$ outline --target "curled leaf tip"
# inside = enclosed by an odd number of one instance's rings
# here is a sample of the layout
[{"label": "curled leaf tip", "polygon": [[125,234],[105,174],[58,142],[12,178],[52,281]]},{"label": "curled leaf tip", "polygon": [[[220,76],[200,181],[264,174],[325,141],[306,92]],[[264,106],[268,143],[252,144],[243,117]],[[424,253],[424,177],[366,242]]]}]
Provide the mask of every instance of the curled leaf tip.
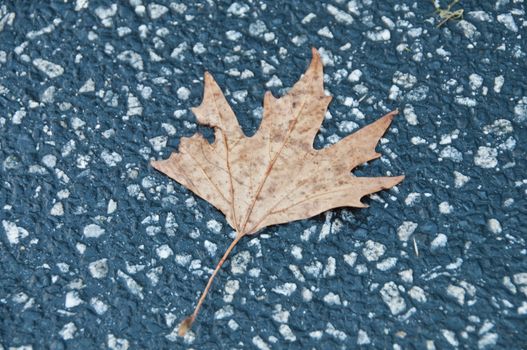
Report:
[{"label": "curled leaf tip", "polygon": [[190,316],[188,317],[180,323],[178,333],[179,336],[183,337],[191,327],[193,322],[193,320],[192,316]]}]

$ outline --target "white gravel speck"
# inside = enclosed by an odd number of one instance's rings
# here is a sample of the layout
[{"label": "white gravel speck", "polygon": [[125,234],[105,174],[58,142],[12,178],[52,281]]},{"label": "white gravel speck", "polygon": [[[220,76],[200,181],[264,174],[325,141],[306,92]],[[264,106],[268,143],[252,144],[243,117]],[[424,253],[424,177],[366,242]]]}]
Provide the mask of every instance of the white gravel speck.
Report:
[{"label": "white gravel speck", "polygon": [[77,291],[70,291],[66,294],[65,301],[65,307],[68,308],[72,308],[77,306],[83,303],[84,302],[79,296]]},{"label": "white gravel speck", "polygon": [[522,273],[517,273],[513,275],[513,280],[515,284],[522,286],[527,286],[527,272],[520,272]]},{"label": "white gravel speck", "polygon": [[449,344],[455,347],[458,347],[459,345],[459,341],[458,341],[454,332],[450,330],[446,329],[442,329],[441,332],[442,334]]},{"label": "white gravel speck", "polygon": [[493,218],[492,218],[487,221],[487,226],[491,233],[492,232],[494,234],[499,234],[502,232],[502,228],[501,224],[497,219]]},{"label": "white gravel speck", "polygon": [[275,305],[274,311],[272,316],[275,321],[279,323],[287,323],[290,315],[290,312],[284,309],[283,308],[281,304],[277,304],[279,305]]},{"label": "white gravel speck", "polygon": [[358,254],[354,252],[350,252],[352,253],[346,254],[343,257],[345,262],[350,266],[354,266],[355,263],[357,259]]},{"label": "white gravel speck", "polygon": [[296,245],[291,248],[291,253],[295,259],[300,260],[302,259],[302,248]]},{"label": "white gravel speck", "polygon": [[107,276],[109,270],[108,267],[107,258],[102,258],[104,259],[97,260],[89,264],[88,268],[90,273],[93,278],[99,279],[103,278]]},{"label": "white gravel speck", "polygon": [[89,2],[89,0],[76,0],[75,9],[75,11],[80,11],[84,9],[88,8]]},{"label": "white gravel speck", "polygon": [[323,297],[324,302],[329,305],[341,305],[341,300],[339,295],[332,292],[330,292]]},{"label": "white gravel speck", "polygon": [[281,87],[283,84],[281,80],[275,75],[273,75],[269,81],[265,84],[267,88],[274,87]]},{"label": "white gravel speck", "polygon": [[366,259],[371,262],[372,261],[376,261],[385,253],[386,249],[386,248],[383,244],[370,240],[368,240],[362,250],[362,252]]},{"label": "white gravel speck", "polygon": [[204,245],[205,248],[210,256],[214,256],[216,254],[217,250],[217,245],[211,241],[205,240]]},{"label": "white gravel speck", "polygon": [[122,279],[125,283],[125,284],[128,289],[132,294],[137,296],[141,299],[145,298],[144,297],[142,293],[143,287],[138,284],[135,280],[120,270],[118,270],[118,277]]},{"label": "white gravel speck", "polygon": [[29,232],[25,229],[21,227],[16,225],[16,223],[4,220],[3,219],[2,224],[8,240],[10,244],[17,244],[21,241],[20,240],[28,236]]},{"label": "white gravel speck", "polygon": [[128,27],[118,27],[117,30],[118,36],[121,37],[122,37],[131,33],[132,33],[132,30]]},{"label": "white gravel speck", "polygon": [[238,17],[243,17],[247,14],[246,13],[250,11],[250,7],[247,5],[242,3],[236,2],[235,2],[231,4],[227,10],[227,13]]},{"label": "white gravel speck", "polygon": [[330,335],[337,339],[341,340],[339,341],[344,341],[347,337],[347,336],[344,332],[337,329],[330,323],[328,322],[326,326],[326,328],[325,332]]},{"label": "white gravel speck", "polygon": [[232,94],[233,98],[240,102],[245,102],[245,100],[248,95],[248,91],[246,90],[240,90],[238,91],[234,91]]},{"label": "white gravel speck", "polygon": [[353,23],[353,17],[349,14],[330,4],[326,6],[326,8],[329,13],[334,16],[335,20],[340,23],[346,24],[348,25]]},{"label": "white gravel speck", "polygon": [[64,215],[64,207],[62,204],[62,202],[58,202],[54,204],[49,213],[53,216],[60,216]]},{"label": "white gravel speck", "polygon": [[349,75],[347,79],[351,82],[357,82],[361,79],[362,75],[363,74],[361,70],[357,69],[354,69]]},{"label": "white gravel speck", "polygon": [[302,299],[306,302],[310,302],[312,300],[313,296],[313,292],[312,292],[308,289],[307,288],[303,288],[302,291]]},{"label": "white gravel speck", "polygon": [[492,22],[492,18],[487,12],[479,10],[475,11],[471,11],[467,13],[469,17],[470,17],[476,20],[484,22]]},{"label": "white gravel speck", "polygon": [[107,150],[103,150],[101,154],[101,157],[106,164],[111,167],[116,166],[118,163],[122,161],[122,159],[121,155],[113,151],[111,153]]},{"label": "white gravel speck", "polygon": [[183,254],[178,254],[175,256],[175,260],[178,265],[185,266],[189,264],[192,258],[192,256],[191,255]]},{"label": "white gravel speck", "polygon": [[217,234],[221,232],[222,228],[223,227],[221,223],[215,220],[209,220],[207,223],[207,228],[212,232]]},{"label": "white gravel speck", "polygon": [[502,136],[507,134],[513,132],[514,129],[512,125],[511,121],[510,121],[506,119],[498,119],[493,122],[493,124],[487,125],[483,127],[483,132],[486,134],[493,134],[497,136]]},{"label": "white gravel speck", "polygon": [[284,339],[290,342],[292,342],[296,341],[296,337],[288,325],[284,324],[282,324],[281,326],[280,324],[279,330],[280,334],[284,337]]},{"label": "white gravel speck", "polygon": [[259,336],[254,336],[252,339],[252,343],[260,350],[271,350],[271,349],[267,343]]},{"label": "white gravel speck", "polygon": [[408,292],[409,296],[413,299],[417,301],[417,302],[424,303],[427,301],[426,295],[423,289],[417,286],[413,286]]},{"label": "white gravel speck", "polygon": [[394,267],[395,267],[396,264],[398,259],[395,257],[389,257],[376,264],[377,269],[381,271],[387,271]]},{"label": "white gravel speck", "polygon": [[401,94],[400,88],[396,85],[392,85],[389,90],[389,94],[388,98],[391,100],[398,100]]},{"label": "white gravel speck", "polygon": [[517,26],[513,17],[511,13],[507,13],[505,14],[501,14],[497,16],[497,21],[501,23],[509,30],[514,32],[518,32],[518,26]]},{"label": "white gravel speck", "polygon": [[526,301],[522,301],[522,305],[517,308],[517,313],[520,315],[526,315],[527,313],[527,303]]},{"label": "white gravel speck", "polygon": [[267,30],[266,24],[261,20],[257,19],[253,24],[252,22],[249,26],[249,30],[248,30],[250,35],[255,37],[262,36]]},{"label": "white gravel speck", "polygon": [[514,109],[515,118],[514,119],[516,122],[521,123],[527,120],[527,96],[525,96],[519,100]]},{"label": "white gravel speck", "polygon": [[165,148],[168,140],[168,137],[166,136],[159,136],[149,139],[149,141],[155,151],[159,152]]},{"label": "white gravel speck", "polygon": [[112,4],[111,6],[107,7],[100,6],[95,9],[95,13],[106,27],[111,26],[111,22],[112,23],[110,19],[117,13],[117,4]]},{"label": "white gravel speck", "polygon": [[164,244],[156,248],[156,253],[160,259],[166,259],[172,255],[173,255],[173,251],[168,245]]},{"label": "white gravel speck", "polygon": [[418,125],[418,121],[417,116],[412,105],[405,105],[403,112],[403,114],[408,123],[409,124],[413,126]]},{"label": "white gravel speck", "polygon": [[277,286],[271,290],[275,293],[283,295],[288,296],[292,295],[296,290],[297,289],[297,285],[294,283],[284,283],[284,284]]},{"label": "white gravel speck", "polygon": [[71,125],[74,130],[77,130],[83,127],[86,123],[81,119],[77,117],[73,117],[71,120]]},{"label": "white gravel speck", "polygon": [[323,276],[326,277],[330,277],[335,276],[336,268],[336,259],[333,257],[328,257],[326,266],[323,272]]},{"label": "white gravel speck", "polygon": [[199,42],[193,46],[193,52],[197,54],[202,54],[206,52],[207,51],[205,45],[203,43]]},{"label": "white gravel speck", "polygon": [[307,24],[311,22],[315,17],[316,19],[316,15],[314,13],[310,13],[304,17],[301,22],[303,23],[301,24]]},{"label": "white gravel speck", "polygon": [[366,331],[359,329],[357,339],[357,345],[367,345],[371,343],[371,341]]},{"label": "white gravel speck", "polygon": [[189,89],[185,87],[181,87],[177,90],[176,94],[177,93],[178,98],[182,100],[186,100],[190,97],[190,93],[191,93]]},{"label": "white gravel speck", "polygon": [[51,62],[44,59],[43,59],[38,58],[33,60],[33,65],[48,76],[50,78],[55,78],[62,75],[64,72],[64,68],[61,66],[57,64]]},{"label": "white gravel speck", "polygon": [[482,86],[483,82],[483,78],[479,75],[475,73],[473,73],[469,75],[469,83],[470,87],[472,90],[476,90],[480,88]]},{"label": "white gravel speck", "polygon": [[225,305],[224,307],[220,309],[215,312],[214,318],[218,320],[219,319],[224,319],[230,317],[234,314],[234,310],[232,306],[230,305]]},{"label": "white gravel speck", "polygon": [[494,333],[485,333],[478,341],[478,349],[493,348],[495,348],[498,338],[498,334]]},{"label": "white gravel speck", "polygon": [[309,336],[314,339],[319,339],[323,336],[323,332],[321,331],[313,331],[309,333]]},{"label": "white gravel speck", "polygon": [[95,297],[94,297],[90,299],[90,304],[91,306],[98,315],[102,315],[103,314],[108,310],[108,306],[101,300]]},{"label": "white gravel speck", "polygon": [[323,267],[323,265],[322,263],[318,261],[315,261],[309,265],[304,266],[305,271],[310,274],[314,276],[314,277],[318,277]]},{"label": "white gravel speck", "polygon": [[455,299],[460,305],[464,305],[465,299],[465,290],[461,287],[450,284],[447,288],[447,294],[451,297]]},{"label": "white gravel speck", "polygon": [[409,193],[407,197],[405,199],[405,204],[408,206],[413,206],[420,201],[421,197],[421,194],[416,192],[411,192],[413,193]]},{"label": "white gravel speck", "polygon": [[138,98],[132,94],[130,93],[127,98],[127,107],[128,107],[126,116],[142,115],[143,111],[143,108]]},{"label": "white gravel speck", "polygon": [[236,275],[237,274],[244,274],[251,259],[251,256],[249,251],[242,251],[233,256],[233,257],[231,261],[231,272]]},{"label": "white gravel speck", "polygon": [[401,277],[401,280],[406,283],[413,283],[414,279],[414,271],[411,269],[406,269],[408,270],[399,271],[399,277]]},{"label": "white gravel speck", "polygon": [[122,52],[117,56],[119,60],[129,64],[135,69],[139,70],[143,70],[144,64],[143,66],[143,61],[141,55],[134,51],[130,50],[126,50]]},{"label": "white gravel speck", "polygon": [[291,264],[289,266],[289,270],[292,272],[296,279],[302,282],[305,282],[305,278],[302,273],[299,267],[295,265]]},{"label": "white gravel speck", "polygon": [[82,243],[77,243],[76,246],[77,251],[81,254],[85,254],[84,253],[86,249],[86,245]]},{"label": "white gravel speck", "polygon": [[166,7],[165,6],[154,3],[150,3],[149,5],[148,3],[148,8],[149,14],[151,19],[157,19],[164,15],[164,14],[168,12],[169,9]]},{"label": "white gravel speck", "polygon": [[112,214],[117,208],[117,202],[112,199],[110,199],[107,206],[107,214]]},{"label": "white gravel speck", "polygon": [[395,315],[402,313],[406,309],[406,305],[404,300],[401,296],[398,289],[396,284],[391,281],[386,283],[385,283],[380,292],[382,298],[389,308],[392,314]]},{"label": "white gravel speck", "polygon": [[112,334],[108,334],[107,339],[107,345],[110,350],[128,350],[129,346],[129,341],[125,339],[121,338],[117,338]]},{"label": "white gravel speck", "polygon": [[484,146],[480,146],[477,151],[476,155],[474,157],[475,166],[476,165],[482,168],[487,169],[494,168],[498,164],[497,157],[498,154],[496,149]]},{"label": "white gravel speck", "polygon": [[73,150],[74,151],[76,147],[76,145],[75,140],[69,140],[68,142],[63,145],[61,152],[61,156],[64,158],[71,154]]},{"label": "white gravel speck", "polygon": [[455,171],[454,170],[455,182],[455,188],[460,188],[464,186],[470,179],[470,177],[466,176],[459,172]]},{"label": "white gravel speck", "polygon": [[457,25],[463,32],[466,38],[471,39],[473,39],[480,35],[480,34],[475,26],[471,23],[465,20],[460,20],[457,24]]},{"label": "white gravel speck", "polygon": [[414,232],[418,226],[418,224],[414,222],[409,221],[405,221],[398,227],[397,232],[398,236],[401,241],[407,241],[409,238]]},{"label": "white gravel speck", "polygon": [[439,212],[442,214],[448,214],[452,213],[453,209],[453,206],[449,204],[450,203],[446,201],[439,203]]},{"label": "white gravel speck", "polygon": [[96,224],[90,224],[86,226],[85,226],[83,230],[83,233],[85,237],[90,238],[97,238],[101,236],[101,235],[105,233],[105,230],[98,225]]},{"label": "white gravel speck", "polygon": [[411,74],[398,71],[396,71],[393,76],[392,78],[392,82],[405,89],[407,89],[411,88],[416,84],[417,80],[417,78]]},{"label": "white gravel speck", "polygon": [[45,103],[49,104],[54,102],[55,95],[54,97],[54,95],[56,91],[56,87],[54,86],[50,86],[41,94],[40,99],[41,103]]},{"label": "white gravel speck", "polygon": [[42,164],[43,164],[49,168],[51,169],[55,167],[56,164],[57,166],[57,157],[56,157],[52,154],[47,154],[43,157],[42,158]]},{"label": "white gravel speck", "polygon": [[77,328],[73,322],[68,322],[70,323],[65,324],[61,330],[59,331],[59,335],[65,340],[73,339],[77,330]]},{"label": "white gravel speck", "polygon": [[240,284],[238,280],[228,280],[226,284],[225,283],[224,293],[224,297],[223,298],[226,303],[232,302],[234,294],[239,290]]},{"label": "white gravel speck", "polygon": [[405,96],[407,101],[421,101],[425,100],[429,91],[429,87],[425,85],[421,85],[416,87],[407,93]]},{"label": "white gravel speck", "polygon": [[236,331],[239,327],[239,324],[235,321],[231,319],[231,320],[228,321],[228,325],[229,327],[232,331]]},{"label": "white gravel speck", "polygon": [[446,235],[441,233],[440,233],[433,239],[430,245],[432,250],[437,250],[435,249],[441,248],[446,246],[448,240]]},{"label": "white gravel speck", "polygon": [[355,130],[359,128],[359,125],[356,123],[352,121],[346,120],[347,121],[343,121],[337,122],[337,124],[339,131],[345,134],[348,134]]},{"label": "white gravel speck", "polygon": [[440,157],[443,159],[449,159],[457,163],[461,162],[463,160],[463,156],[461,152],[456,148],[452,146],[449,145],[444,148],[440,153]]},{"label": "white gravel speck", "polygon": [[455,99],[455,101],[457,104],[469,107],[473,107],[477,105],[477,101],[475,99],[467,97],[460,96],[456,96]]},{"label": "white gravel speck", "polygon": [[173,50],[171,53],[171,58],[176,58],[174,59],[182,60],[184,57],[183,53],[188,49],[188,44],[185,42],[184,42],[180,44],[175,48]]},{"label": "white gravel speck", "polygon": [[91,92],[95,91],[95,82],[90,78],[83,84],[79,90],[79,93],[84,93]]},{"label": "white gravel speck", "polygon": [[234,30],[230,30],[225,33],[228,40],[235,41],[236,41],[242,38],[243,34],[239,32]]},{"label": "white gravel speck", "polygon": [[386,29],[377,29],[374,31],[368,31],[366,34],[367,38],[373,41],[386,41],[390,40],[391,36],[390,30]]}]

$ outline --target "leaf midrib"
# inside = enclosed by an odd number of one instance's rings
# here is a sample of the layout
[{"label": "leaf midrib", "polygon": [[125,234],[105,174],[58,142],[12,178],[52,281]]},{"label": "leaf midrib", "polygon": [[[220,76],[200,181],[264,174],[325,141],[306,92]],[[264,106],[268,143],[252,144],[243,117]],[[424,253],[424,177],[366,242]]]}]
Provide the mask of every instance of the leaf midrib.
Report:
[{"label": "leaf midrib", "polygon": [[294,122],[289,129],[280,148],[276,153],[273,158],[269,163],[265,171],[263,178],[260,183],[255,195],[252,201],[249,209],[245,217],[242,229],[243,230],[239,233],[244,235],[248,233],[245,230],[246,227],[255,205],[260,194],[273,168],[275,163],[287,143],[289,139],[306,104],[306,98],[304,94],[303,95],[302,104],[293,120]]}]

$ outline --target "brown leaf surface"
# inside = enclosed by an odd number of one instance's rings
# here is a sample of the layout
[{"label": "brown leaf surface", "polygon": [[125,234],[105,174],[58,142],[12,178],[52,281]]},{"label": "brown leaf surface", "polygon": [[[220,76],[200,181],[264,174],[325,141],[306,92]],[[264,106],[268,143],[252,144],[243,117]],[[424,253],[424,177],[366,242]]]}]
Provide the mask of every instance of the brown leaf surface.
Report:
[{"label": "brown leaf surface", "polygon": [[237,237],[231,245],[213,273],[193,315],[185,321],[185,330],[190,327],[217,271],[233,247],[243,236],[253,234],[268,226],[308,218],[336,207],[367,207],[360,199],[369,194],[392,187],[403,180],[404,176],[390,177],[356,177],[350,171],[361,164],[381,156],[375,150],[376,145],[390,124],[397,111],[392,112],[325,149],[317,150],[313,149],[313,142],[323,120],[331,97],[325,95],[323,87],[323,73],[320,55],[314,48],[310,66],[302,77],[285,96],[277,99],[269,92],[265,93],[263,119],[258,131],[253,137],[245,137],[233,112],[218,85],[209,73],[205,74],[204,96],[201,105],[192,109],[199,123],[214,128],[216,140],[211,145],[202,135],[196,134],[189,138],[182,138],[178,152],[174,152],[167,160],[152,162],[152,166],[186,187],[224,213],[228,222],[237,231]]},{"label": "brown leaf surface", "polygon": [[358,178],[349,173],[356,166],[380,156],[375,150],[375,146],[389,125],[395,113],[391,113],[326,149],[318,150],[313,149],[314,138],[320,127],[331,97],[324,94],[322,64],[319,54],[313,49],[313,59],[309,68],[304,75],[284,97],[277,99],[269,92],[265,93],[263,120],[257,133],[252,137],[245,137],[232,110],[214,79],[209,73],[205,73],[205,91],[202,104],[193,109],[199,123],[215,128],[215,141],[211,145],[202,135],[196,134],[190,138],[183,138],[178,152],[174,152],[168,160],[152,162],[154,167],[188,188],[224,213],[230,225],[241,235],[252,234],[267,226],[307,218],[336,207],[366,207],[361,201],[362,196],[391,187],[400,182],[403,177]]}]

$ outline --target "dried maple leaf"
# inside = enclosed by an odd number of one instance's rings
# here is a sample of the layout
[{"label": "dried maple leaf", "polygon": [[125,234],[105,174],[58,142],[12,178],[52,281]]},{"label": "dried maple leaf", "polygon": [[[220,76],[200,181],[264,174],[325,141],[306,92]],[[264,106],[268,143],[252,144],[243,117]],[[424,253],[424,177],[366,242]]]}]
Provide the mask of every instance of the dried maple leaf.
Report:
[{"label": "dried maple leaf", "polygon": [[236,244],[246,235],[251,235],[268,226],[308,218],[335,207],[367,207],[361,200],[363,196],[391,187],[403,180],[404,176],[390,177],[355,177],[350,170],[381,155],[374,150],[376,145],[398,111],[393,111],[335,144],[320,150],[313,149],[313,142],[323,120],[331,97],[324,94],[322,63],[318,52],[313,48],[313,58],[305,74],[286,95],[278,99],[269,92],[265,93],[263,119],[258,131],[253,137],[245,137],[233,112],[218,85],[209,73],[205,73],[204,97],[200,106],[192,109],[199,123],[215,128],[215,140],[211,145],[202,135],[196,134],[189,138],[182,138],[179,151],[174,153],[166,160],[152,162],[152,166],[186,187],[224,213],[229,224],[235,229],[237,234],[213,272],[200,298],[193,314],[183,321],[179,329],[180,335],[184,335],[195,319],[216,274]]}]

